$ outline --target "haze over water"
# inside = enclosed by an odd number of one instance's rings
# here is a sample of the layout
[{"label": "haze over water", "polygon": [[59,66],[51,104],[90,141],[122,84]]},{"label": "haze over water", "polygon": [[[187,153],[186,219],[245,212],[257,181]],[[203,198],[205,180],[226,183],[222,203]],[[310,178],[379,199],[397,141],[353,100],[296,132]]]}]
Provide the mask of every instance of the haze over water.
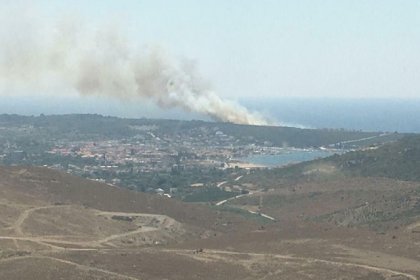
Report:
[{"label": "haze over water", "polygon": [[[352,130],[397,132],[420,132],[420,100],[416,99],[343,99],[321,98],[266,98],[261,100],[249,99],[241,99],[240,102],[250,109],[259,111],[266,117],[284,125],[313,128],[341,128]],[[50,114],[91,113],[130,118],[159,118],[182,119],[187,120],[194,119],[211,120],[198,114],[186,113],[176,109],[168,110],[162,110],[150,103],[134,104],[121,102],[110,99],[96,99],[92,97],[69,97],[65,98],[61,97],[49,98],[47,103],[42,97],[22,98],[18,97],[10,98],[0,97],[0,113],[29,115]],[[89,102],[83,101],[87,98]]]},{"label": "haze over water", "polygon": [[362,99],[340,98],[272,98],[274,99],[244,100],[243,103],[253,109],[259,110],[265,115],[283,122],[287,124],[315,128],[342,128],[352,130],[374,131],[395,132],[420,132],[420,99],[370,99],[366,98]]}]

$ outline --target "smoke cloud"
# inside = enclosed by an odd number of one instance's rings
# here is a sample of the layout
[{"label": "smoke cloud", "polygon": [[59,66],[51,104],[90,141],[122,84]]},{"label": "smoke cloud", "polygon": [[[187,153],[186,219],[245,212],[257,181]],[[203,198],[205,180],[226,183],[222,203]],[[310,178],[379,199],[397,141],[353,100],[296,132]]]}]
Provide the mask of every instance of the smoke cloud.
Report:
[{"label": "smoke cloud", "polygon": [[111,28],[93,29],[85,28],[74,21],[45,26],[35,26],[30,21],[25,24],[19,21],[5,24],[0,29],[0,89],[15,87],[23,89],[29,89],[35,86],[42,89],[51,87],[73,89],[83,95],[107,95],[134,102],[140,102],[138,98],[146,98],[152,100],[161,107],[166,108],[178,107],[186,111],[197,112],[209,116],[214,120],[241,124],[266,125],[267,121],[258,114],[249,111],[244,107],[234,102],[224,99],[217,95],[189,64],[181,60],[176,60],[171,57],[163,50],[157,47],[136,47],[128,40]]}]

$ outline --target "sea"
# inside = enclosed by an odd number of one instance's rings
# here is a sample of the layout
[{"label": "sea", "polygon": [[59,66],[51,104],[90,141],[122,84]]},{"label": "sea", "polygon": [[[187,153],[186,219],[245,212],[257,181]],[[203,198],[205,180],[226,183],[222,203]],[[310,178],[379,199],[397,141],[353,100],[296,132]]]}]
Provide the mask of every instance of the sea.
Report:
[{"label": "sea", "polygon": [[258,165],[269,167],[278,167],[301,162],[306,161],[327,157],[339,152],[335,151],[314,149],[285,149],[282,153],[271,155],[273,154],[264,154],[252,155],[242,158],[238,158],[239,161],[251,163]]},{"label": "sea", "polygon": [[420,133],[420,99],[386,98],[381,99],[377,98],[268,98],[266,99],[243,99],[241,103],[247,107],[259,112],[273,121],[283,125],[312,128],[331,128],[352,130],[392,132],[416,133]]},{"label": "sea", "polygon": [[[270,120],[275,124],[307,128],[331,128],[353,130],[391,132],[405,132],[420,133],[420,99],[387,98],[366,98],[362,99],[348,98],[274,98],[240,98],[235,101],[251,110],[259,113]],[[143,118],[192,119],[211,120],[206,117],[195,113],[185,112],[179,109],[161,109],[147,100],[123,102],[106,97],[88,96],[84,97],[72,96],[62,96],[58,94],[44,98],[34,94],[23,97],[10,95],[8,96],[0,95],[0,114],[4,113],[28,115],[53,114],[89,113],[132,118]]]},{"label": "sea", "polygon": [[[283,125],[296,127],[309,128],[330,128],[363,131],[399,132],[402,133],[420,133],[420,99],[368,99],[332,98],[272,98],[270,99],[245,99],[241,102],[247,107],[259,112],[270,119]],[[270,167],[275,167],[330,156],[336,152],[319,150],[306,150],[292,149],[285,153],[274,155],[253,155],[240,159],[243,161]]]}]

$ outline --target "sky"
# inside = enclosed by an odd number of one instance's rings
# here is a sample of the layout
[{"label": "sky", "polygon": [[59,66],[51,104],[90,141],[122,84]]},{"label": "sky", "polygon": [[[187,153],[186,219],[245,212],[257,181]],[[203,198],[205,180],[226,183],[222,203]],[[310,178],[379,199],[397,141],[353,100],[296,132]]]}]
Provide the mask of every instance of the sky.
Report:
[{"label": "sky", "polygon": [[414,0],[393,1],[389,0],[341,1],[333,0],[306,0],[275,1],[227,0],[200,1],[186,0],[162,1],[125,0],[121,1],[100,0],[6,1],[3,12],[15,14],[20,13],[27,14],[29,10],[44,21],[53,23],[69,16],[75,17],[86,26],[112,26],[120,31],[131,41],[141,45],[156,45],[162,47],[174,56],[194,62],[199,72],[212,86],[217,93],[224,98],[239,99],[246,97],[362,97],[399,97],[420,98],[420,1]]}]

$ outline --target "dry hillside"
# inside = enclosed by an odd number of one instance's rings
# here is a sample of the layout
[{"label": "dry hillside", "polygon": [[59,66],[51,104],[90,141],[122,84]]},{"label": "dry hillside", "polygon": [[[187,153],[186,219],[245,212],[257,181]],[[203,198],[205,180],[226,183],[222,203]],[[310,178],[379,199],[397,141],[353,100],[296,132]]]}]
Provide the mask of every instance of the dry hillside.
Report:
[{"label": "dry hillside", "polygon": [[[394,223],[383,232],[379,232],[353,218],[358,215],[343,215],[345,208],[350,212],[358,207],[357,192],[378,203],[382,198],[394,201],[396,183],[401,194],[410,197],[410,203],[396,214],[415,207],[415,192],[419,189],[416,184],[378,179],[357,179],[325,184],[301,184],[287,189],[264,193],[262,211],[275,217],[276,221],[257,219],[248,220],[233,211],[223,211],[215,207],[184,203],[171,199],[134,192],[95,182],[43,168],[0,167],[0,279],[133,279],[389,279],[418,279],[420,275],[420,227],[417,215],[403,223]],[[258,207],[259,195],[251,195],[228,202],[232,207],[253,208]],[[351,227],[344,217],[353,217]]]}]

